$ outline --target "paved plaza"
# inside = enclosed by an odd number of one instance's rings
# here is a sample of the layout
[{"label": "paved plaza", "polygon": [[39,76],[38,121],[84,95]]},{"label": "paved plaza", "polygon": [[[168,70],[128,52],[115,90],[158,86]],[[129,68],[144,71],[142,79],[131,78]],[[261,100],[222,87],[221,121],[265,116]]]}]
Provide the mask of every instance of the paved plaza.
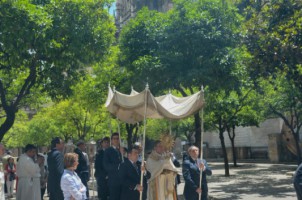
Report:
[{"label": "paved plaza", "polygon": [[[295,200],[297,199],[292,182],[292,175],[298,165],[293,164],[281,164],[259,163],[239,163],[239,167],[235,168],[230,163],[230,177],[224,177],[224,164],[221,162],[214,162],[208,161],[209,164],[214,174],[208,178],[209,194],[211,200],[234,200],[238,199],[247,200],[274,200],[278,199]],[[182,195],[184,183],[181,183],[178,188],[178,193]],[[183,199],[181,195],[179,199]]]}]

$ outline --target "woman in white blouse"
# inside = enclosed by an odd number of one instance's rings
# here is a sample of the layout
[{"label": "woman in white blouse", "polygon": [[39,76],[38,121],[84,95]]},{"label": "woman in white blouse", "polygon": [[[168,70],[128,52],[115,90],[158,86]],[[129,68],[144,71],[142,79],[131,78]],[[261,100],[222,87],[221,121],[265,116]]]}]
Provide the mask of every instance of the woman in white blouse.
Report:
[{"label": "woman in white blouse", "polygon": [[75,171],[79,163],[78,162],[78,155],[74,153],[66,153],[64,157],[64,163],[65,169],[63,174],[61,178],[61,188],[63,192],[64,196],[64,200],[83,200],[87,199],[86,194],[86,187],[82,184],[81,180]]}]

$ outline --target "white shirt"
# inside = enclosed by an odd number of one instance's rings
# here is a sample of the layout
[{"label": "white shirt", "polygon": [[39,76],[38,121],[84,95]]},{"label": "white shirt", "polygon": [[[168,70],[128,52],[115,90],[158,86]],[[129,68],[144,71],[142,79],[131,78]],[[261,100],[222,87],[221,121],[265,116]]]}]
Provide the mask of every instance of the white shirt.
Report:
[{"label": "white shirt", "polygon": [[86,196],[86,187],[82,184],[81,180],[78,176],[76,172],[65,169],[63,174],[61,178],[61,188],[63,192],[64,198],[64,200],[70,200],[72,196],[75,200],[83,200],[87,199]]}]

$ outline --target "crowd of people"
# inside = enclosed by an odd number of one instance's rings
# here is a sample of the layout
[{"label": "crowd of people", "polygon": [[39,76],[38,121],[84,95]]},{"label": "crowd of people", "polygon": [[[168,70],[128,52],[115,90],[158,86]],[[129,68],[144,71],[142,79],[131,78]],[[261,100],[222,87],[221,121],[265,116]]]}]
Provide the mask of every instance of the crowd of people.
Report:
[{"label": "crowd of people", "polygon": [[[113,133],[110,138],[105,136],[100,142],[101,143],[95,156],[94,171],[94,175],[96,179],[98,196],[99,200],[139,200],[141,198],[145,200],[177,200],[177,185],[180,181],[179,174],[181,174],[180,168],[180,164],[170,151],[167,150],[164,143],[156,140],[153,150],[147,157],[146,161],[142,161],[142,148],[138,143],[127,149],[120,146],[119,133]],[[89,161],[85,151],[86,147],[84,142],[79,141],[73,153],[67,153],[63,154],[64,146],[64,141],[60,138],[56,137],[51,142],[51,150],[48,152],[46,162],[45,161],[45,155],[37,153],[37,147],[31,144],[26,145],[24,153],[18,158],[17,165],[12,157],[9,158],[4,170],[7,189],[7,198],[12,197],[14,181],[17,180],[16,189],[16,200],[41,200],[47,191],[50,200],[84,200],[89,199],[89,195],[88,182],[90,178]],[[187,200],[197,200],[200,194],[202,200],[206,200],[208,191],[207,186],[206,176],[212,173],[206,161],[198,159],[199,149],[193,145],[188,151],[189,156],[183,161],[182,173],[185,181],[184,195]],[[202,187],[199,186],[199,182],[200,172],[202,172]],[[0,184],[0,200],[3,189],[2,184]],[[1,154],[1,149],[4,145],[0,144],[0,156]],[[47,163],[47,168],[43,163]]]}]

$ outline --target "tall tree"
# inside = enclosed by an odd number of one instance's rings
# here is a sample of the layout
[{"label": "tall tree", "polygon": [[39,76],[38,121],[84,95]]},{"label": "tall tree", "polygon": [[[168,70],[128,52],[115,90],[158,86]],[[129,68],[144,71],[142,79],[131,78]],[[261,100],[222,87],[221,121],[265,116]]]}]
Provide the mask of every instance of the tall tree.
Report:
[{"label": "tall tree", "polygon": [[[215,0],[192,1],[176,0],[173,9],[167,13],[160,13],[144,9],[138,13],[137,17],[129,22],[122,30],[120,39],[121,57],[121,64],[127,68],[132,77],[133,85],[139,85],[136,87],[142,87],[147,80],[141,80],[147,77],[153,92],[156,93],[163,90],[176,89],[184,96],[192,94],[203,84],[208,86],[214,90],[223,87],[232,87],[236,86],[237,76],[233,75],[232,70],[236,61],[235,49],[239,36],[238,32],[239,30],[240,18],[236,13],[236,9],[227,4],[222,4],[221,1]],[[197,137],[196,145],[200,146],[201,139],[200,118],[196,113],[195,118],[196,135]]]},{"label": "tall tree", "polygon": [[[301,123],[301,117],[300,113],[302,112],[299,99],[302,99],[302,64],[302,49],[300,48],[302,44],[302,26],[300,25],[302,21],[302,2],[293,0],[278,0],[276,1],[242,1],[239,5],[240,9],[244,15],[246,20],[246,36],[244,41],[254,60],[249,69],[251,76],[255,79],[255,84],[259,89],[260,93],[264,91],[261,85],[262,81],[257,81],[263,79],[271,79],[270,83],[274,84],[280,82],[283,78],[283,89],[279,86],[272,85],[275,91],[279,91],[278,97],[279,103],[269,101],[268,106],[274,114],[282,118],[291,131],[296,141],[297,157],[297,164],[301,163],[301,152],[299,144],[300,140],[299,135],[299,126]],[[297,123],[293,123],[290,119],[295,119]]]},{"label": "tall tree", "polygon": [[33,91],[41,89],[48,92],[52,97],[57,98],[69,96],[71,94],[70,85],[74,84],[83,73],[84,68],[102,60],[107,56],[109,48],[113,41],[115,28],[113,22],[108,13],[104,8],[104,2],[99,1],[97,2],[90,0],[61,0],[43,1],[42,5],[38,2],[26,0],[15,1],[3,0],[0,4],[0,94],[1,101],[0,112],[2,117],[0,121],[0,142],[4,135],[14,124],[16,113],[21,106],[25,99],[31,95]]}]

